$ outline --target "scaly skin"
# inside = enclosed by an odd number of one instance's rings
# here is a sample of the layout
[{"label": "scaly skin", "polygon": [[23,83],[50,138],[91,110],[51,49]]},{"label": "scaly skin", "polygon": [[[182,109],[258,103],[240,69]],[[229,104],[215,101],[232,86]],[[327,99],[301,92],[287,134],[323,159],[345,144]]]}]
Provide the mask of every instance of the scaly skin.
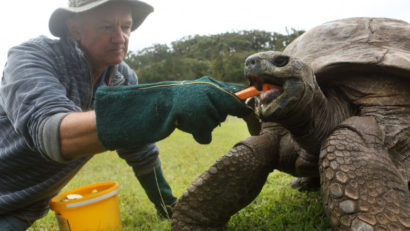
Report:
[{"label": "scaly skin", "polygon": [[[380,128],[373,116],[361,117],[356,116],[344,121],[329,137],[324,143],[320,155],[320,171],[322,183],[322,192],[325,209],[335,230],[410,230],[410,196],[407,182],[389,156],[388,152],[384,146]],[[408,157],[405,161],[409,162]]]}]

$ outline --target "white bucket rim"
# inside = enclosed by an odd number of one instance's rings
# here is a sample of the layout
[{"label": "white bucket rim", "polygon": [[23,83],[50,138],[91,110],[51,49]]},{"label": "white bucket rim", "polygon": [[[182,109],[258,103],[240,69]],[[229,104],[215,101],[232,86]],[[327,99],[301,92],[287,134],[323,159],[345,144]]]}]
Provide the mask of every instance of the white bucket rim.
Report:
[{"label": "white bucket rim", "polygon": [[115,195],[119,192],[119,188],[117,188],[117,189],[110,192],[106,194],[102,195],[98,197],[92,198],[93,199],[78,202],[70,203],[66,204],[66,207],[69,208],[74,208],[83,206],[88,205],[99,202],[100,201],[104,200]]}]

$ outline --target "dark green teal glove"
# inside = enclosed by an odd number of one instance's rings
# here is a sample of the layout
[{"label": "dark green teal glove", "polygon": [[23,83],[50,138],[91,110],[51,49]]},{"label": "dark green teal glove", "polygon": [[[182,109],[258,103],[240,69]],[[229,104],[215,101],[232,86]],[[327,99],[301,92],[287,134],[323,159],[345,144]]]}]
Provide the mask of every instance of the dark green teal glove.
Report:
[{"label": "dark green teal glove", "polygon": [[197,142],[204,144],[211,143],[211,133],[214,128],[226,119],[228,114],[240,117],[244,117],[250,113],[251,109],[232,93],[244,89],[240,85],[229,83],[219,82],[207,76],[193,81],[170,81],[151,84],[145,84],[129,86],[101,87],[96,92],[95,108],[97,119],[97,131],[99,139],[105,147],[111,150],[121,148],[156,142],[168,136],[177,128],[192,134]]}]

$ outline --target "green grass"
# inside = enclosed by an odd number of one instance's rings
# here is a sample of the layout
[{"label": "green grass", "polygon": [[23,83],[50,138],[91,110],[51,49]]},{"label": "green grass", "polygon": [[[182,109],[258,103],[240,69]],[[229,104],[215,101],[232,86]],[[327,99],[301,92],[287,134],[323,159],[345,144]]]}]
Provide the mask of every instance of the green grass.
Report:
[{"label": "green grass", "polygon": [[[307,231],[314,230],[331,230],[323,211],[319,193],[314,192],[306,193],[301,193],[290,188],[287,184],[293,177],[275,170],[270,176],[260,195],[248,206],[232,217],[226,228],[231,231],[266,231],[303,230]],[[208,145],[196,144],[191,135],[177,130],[168,138],[158,143],[165,176],[171,185],[176,196],[180,196],[195,178],[204,171],[217,159],[224,154],[236,143],[249,135],[245,123],[239,119],[229,117],[227,121],[213,131],[213,142]],[[117,181],[120,185],[119,200],[123,231],[155,231],[170,230],[170,221],[157,218],[155,209],[149,201],[138,182],[134,176],[131,168],[113,152],[98,154],[89,161],[62,191],[65,191],[89,184],[106,181]],[[53,212],[51,210],[47,216],[38,220],[28,231],[47,231],[58,230],[58,226]]]}]

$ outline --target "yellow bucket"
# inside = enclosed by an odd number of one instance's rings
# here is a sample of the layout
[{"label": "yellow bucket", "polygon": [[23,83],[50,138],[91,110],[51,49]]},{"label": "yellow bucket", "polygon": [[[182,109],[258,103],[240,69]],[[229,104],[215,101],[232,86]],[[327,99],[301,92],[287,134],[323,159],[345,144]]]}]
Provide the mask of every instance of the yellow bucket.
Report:
[{"label": "yellow bucket", "polygon": [[115,182],[104,182],[85,186],[57,195],[50,200],[50,208],[55,212],[59,225],[60,231],[116,231],[121,230],[121,223],[118,199],[119,184]]}]

